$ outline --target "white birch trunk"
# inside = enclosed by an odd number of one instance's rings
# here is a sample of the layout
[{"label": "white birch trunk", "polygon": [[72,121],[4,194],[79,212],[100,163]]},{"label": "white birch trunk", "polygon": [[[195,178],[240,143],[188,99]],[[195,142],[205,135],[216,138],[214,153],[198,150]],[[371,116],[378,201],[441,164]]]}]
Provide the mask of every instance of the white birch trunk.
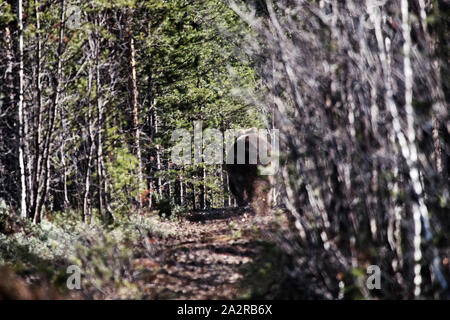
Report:
[{"label": "white birch trunk", "polygon": [[27,192],[26,187],[26,176],[25,157],[24,150],[25,140],[25,136],[24,109],[24,76],[23,49],[23,5],[22,0],[18,0],[17,4],[18,8],[18,39],[19,77],[18,81],[19,85],[18,114],[19,124],[19,163],[20,171],[21,191],[20,204],[21,202],[20,210],[20,214],[22,218],[27,218],[27,209],[26,196]]}]

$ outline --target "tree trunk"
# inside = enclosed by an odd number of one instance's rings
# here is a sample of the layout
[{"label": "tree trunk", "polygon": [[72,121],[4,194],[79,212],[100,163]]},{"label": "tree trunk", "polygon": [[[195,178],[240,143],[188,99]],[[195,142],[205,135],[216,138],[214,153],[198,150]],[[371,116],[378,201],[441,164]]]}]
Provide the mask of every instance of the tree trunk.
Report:
[{"label": "tree trunk", "polygon": [[19,92],[18,106],[19,134],[19,157],[20,177],[21,185],[20,210],[22,218],[27,218],[27,205],[26,200],[27,196],[26,183],[26,176],[25,157],[24,150],[25,140],[25,136],[24,109],[24,76],[23,49],[23,5],[22,0],[18,0],[17,4],[18,8],[17,12],[18,34],[18,56],[19,72],[18,76]]},{"label": "tree trunk", "polygon": [[38,191],[34,200],[35,204],[34,205],[35,210],[33,214],[33,219],[34,223],[39,223],[41,219],[42,208],[47,198],[50,184],[50,161],[51,143],[55,122],[57,112],[59,104],[59,97],[61,89],[60,85],[62,73],[62,60],[63,46],[64,32],[65,10],[65,0],[61,0],[60,25],[58,45],[58,57],[56,75],[56,80],[52,90],[54,90],[52,99],[47,131],[45,139],[43,154],[44,155],[41,163],[38,175],[43,180],[40,186],[37,187]]},{"label": "tree trunk", "polygon": [[[12,137],[9,133],[12,132],[5,127],[2,123],[8,123],[9,118],[14,119],[14,115],[10,116],[11,113],[7,115],[5,110],[16,110],[16,104],[17,102],[15,97],[14,82],[14,46],[11,34],[16,26],[12,23],[5,28],[4,32],[6,48],[5,49],[6,62],[5,79],[6,83],[5,102],[1,107],[0,114],[5,117],[0,126],[1,135],[0,136],[2,140],[0,143],[2,154],[3,155],[10,151],[12,148],[16,148],[16,142],[15,138],[16,134]],[[15,180],[15,177],[11,177],[7,178],[8,169],[4,167],[4,163],[2,158],[0,175],[2,175],[2,179],[8,179],[1,182],[5,184],[1,189],[8,187],[6,185]],[[8,140],[4,139],[7,132],[10,137]],[[16,169],[16,160],[14,160],[14,169]],[[10,159],[13,158],[11,155]],[[18,191],[20,191],[19,187]]]},{"label": "tree trunk", "polygon": [[88,105],[88,109],[87,120],[88,124],[87,131],[87,148],[88,150],[87,155],[87,159],[85,175],[84,179],[85,181],[85,189],[83,197],[83,201],[82,218],[85,223],[90,223],[91,214],[90,209],[91,211],[89,200],[90,187],[91,181],[90,182],[91,171],[91,167],[93,152],[93,145],[95,140],[93,135],[92,120],[92,114],[90,100],[90,95],[92,88],[92,73],[93,71],[91,67],[89,74],[89,81],[88,88],[89,86],[88,92],[89,92],[87,101]]},{"label": "tree trunk", "polygon": [[192,182],[191,184],[192,192],[191,196],[192,198],[192,208],[195,212],[196,208],[196,197],[195,186]]},{"label": "tree trunk", "polygon": [[40,2],[41,1],[37,0],[35,5],[36,33],[36,103],[36,111],[34,132],[34,136],[35,152],[33,173],[32,184],[33,193],[32,200],[32,205],[31,212],[34,213],[35,211],[36,202],[35,200],[38,196],[38,187],[41,183],[39,173],[39,169],[41,166],[42,157],[41,146],[41,142],[42,138],[41,134],[42,128],[42,115],[43,111],[42,104],[42,95],[41,72],[41,58],[40,15]]},{"label": "tree trunk", "polygon": [[[162,167],[161,162],[160,151],[160,147],[158,143],[155,148],[156,173],[157,172],[158,173],[158,177],[156,179],[156,190],[159,196],[163,195],[162,194],[162,180],[160,175]],[[153,132],[152,139],[154,142],[154,138],[158,135],[159,129],[159,120],[157,112],[157,103],[154,103],[153,106],[152,119],[153,117]]]},{"label": "tree trunk", "polygon": [[222,168],[222,175],[223,193],[224,197],[223,198],[223,206],[226,207],[230,207],[231,205],[231,199],[229,193],[229,188],[228,184],[229,182],[228,178],[228,174],[224,168]]},{"label": "tree trunk", "polygon": [[[128,28],[129,52],[130,56],[129,57],[130,86],[130,97],[132,110],[133,126],[134,141],[135,147],[135,151],[138,163],[137,173],[138,177],[138,193],[139,195],[143,184],[142,164],[140,142],[140,128],[139,121],[138,98],[138,94],[136,74],[135,48],[134,41],[134,37],[132,29],[133,17],[133,13],[131,10],[129,16],[130,18]],[[139,209],[142,208],[142,199],[138,196],[139,205]]]},{"label": "tree trunk", "polygon": [[183,177],[181,173],[180,172],[179,183],[179,202],[180,206],[183,206],[184,204],[184,186]]},{"label": "tree trunk", "polygon": [[[93,140],[91,134],[91,129],[88,129],[90,138],[89,137],[88,155],[85,176],[85,190],[83,198],[83,205],[82,218],[85,223],[90,223],[91,217],[89,198],[90,188],[90,184],[91,166],[93,151]],[[91,116],[89,115],[88,115],[89,118]],[[91,124],[88,125],[91,126]],[[90,110],[89,113],[90,114]]]},{"label": "tree trunk", "polygon": [[205,209],[206,209],[207,196],[206,177],[206,170],[205,165],[202,165],[201,170],[202,183],[201,187],[200,200],[200,208],[204,210]]},{"label": "tree trunk", "polygon": [[[97,133],[97,166],[98,200],[98,205],[99,215],[101,218],[105,218],[104,213],[104,181],[104,174],[103,153],[102,142],[103,120],[103,105],[101,97],[101,87],[100,72],[99,59],[100,39],[97,28],[95,32],[96,41],[95,50],[95,61],[96,83],[96,91],[97,113],[98,130]],[[96,16],[96,29],[99,25],[98,16]]]},{"label": "tree trunk", "polygon": [[[148,87],[147,91],[148,99],[147,122],[147,132],[148,136],[153,143],[154,140],[154,119],[156,115],[154,108],[155,104],[154,102],[153,85],[153,81],[151,64],[149,64],[147,68],[148,82]],[[148,197],[148,208],[151,209],[152,207],[153,179],[152,175],[153,171],[153,161],[151,156],[149,161],[146,162],[147,184],[150,191]],[[148,25],[148,32],[149,38],[151,35],[151,22]]]}]

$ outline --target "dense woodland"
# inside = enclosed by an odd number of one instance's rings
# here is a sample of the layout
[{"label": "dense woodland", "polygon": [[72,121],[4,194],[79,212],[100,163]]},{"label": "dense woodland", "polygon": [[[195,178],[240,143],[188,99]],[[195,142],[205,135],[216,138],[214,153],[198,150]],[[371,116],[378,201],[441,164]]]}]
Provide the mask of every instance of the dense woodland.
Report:
[{"label": "dense woodland", "polygon": [[[449,41],[450,3],[444,0],[346,1],[130,0],[0,0],[0,298],[110,298],[167,299],[175,298],[396,299],[450,299],[449,103],[450,99]],[[179,166],[172,161],[173,131],[182,128],[194,133],[194,123],[201,121],[203,129],[264,128],[280,131],[280,169],[274,177],[274,204],[264,212],[253,212],[251,207],[237,208],[224,165],[198,163]],[[66,285],[68,265],[78,265],[84,273],[81,290],[69,290]],[[368,265],[380,266],[382,289],[369,290],[366,283]]]}]

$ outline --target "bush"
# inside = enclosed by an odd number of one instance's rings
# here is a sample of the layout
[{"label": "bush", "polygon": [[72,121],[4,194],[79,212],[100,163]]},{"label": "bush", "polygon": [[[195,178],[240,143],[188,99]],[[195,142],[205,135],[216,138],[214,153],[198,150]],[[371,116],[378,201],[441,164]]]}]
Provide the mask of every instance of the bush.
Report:
[{"label": "bush", "polygon": [[107,171],[109,175],[111,189],[110,187],[111,201],[108,203],[112,211],[121,215],[128,213],[132,209],[130,204],[133,204],[139,195],[141,190],[145,189],[144,186],[139,186],[138,183],[136,168],[138,167],[138,163],[136,157],[130,152],[126,146],[122,146],[113,152],[112,159],[107,162]]},{"label": "bush", "polygon": [[[8,265],[10,269],[20,276],[28,279],[31,283],[43,281],[50,284],[63,293],[67,293],[66,283],[67,275],[66,271],[68,266],[73,265],[79,266],[82,272],[82,288],[81,293],[84,298],[140,298],[140,292],[136,284],[132,284],[134,278],[132,262],[132,257],[149,255],[147,242],[149,238],[160,237],[166,237],[174,232],[169,225],[163,222],[156,216],[134,215],[120,217],[106,230],[99,220],[89,225],[79,220],[79,214],[75,212],[56,213],[49,216],[50,220],[44,220],[37,226],[25,220],[19,231],[7,235],[0,233],[0,265]],[[4,212],[0,210],[0,221],[4,221]]]},{"label": "bush", "polygon": [[180,215],[184,210],[185,209],[181,206],[175,203],[176,202],[172,199],[167,198],[163,196],[155,195],[155,193],[152,197],[153,207],[157,210],[160,217],[173,219]]}]

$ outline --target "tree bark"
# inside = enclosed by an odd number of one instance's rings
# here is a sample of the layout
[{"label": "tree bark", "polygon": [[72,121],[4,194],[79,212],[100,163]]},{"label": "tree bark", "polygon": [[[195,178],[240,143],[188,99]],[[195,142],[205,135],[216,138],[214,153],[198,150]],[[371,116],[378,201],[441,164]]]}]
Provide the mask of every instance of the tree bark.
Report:
[{"label": "tree bark", "polygon": [[90,187],[91,183],[90,179],[91,173],[91,167],[93,152],[93,146],[95,139],[93,135],[92,120],[92,113],[90,99],[90,95],[92,88],[92,75],[93,71],[91,67],[89,74],[89,78],[88,91],[89,92],[87,101],[88,105],[88,109],[87,120],[88,124],[87,129],[87,148],[88,150],[87,155],[87,159],[85,175],[84,179],[85,181],[85,189],[83,197],[83,201],[82,218],[85,223],[90,223],[91,214],[91,210],[89,200]]},{"label": "tree bark", "polygon": [[[159,144],[156,144],[155,149],[156,173],[157,171],[158,176],[156,179],[156,191],[159,196],[162,196],[162,180],[160,175],[162,167],[161,162],[160,152],[160,148]],[[152,118],[153,120],[153,133],[152,138],[153,142],[154,140],[157,136],[159,131],[159,119],[157,111],[157,105],[156,100],[153,104]]]},{"label": "tree bark", "polygon": [[182,207],[184,204],[184,187],[183,176],[180,172],[179,183],[179,202]]},{"label": "tree bark", "polygon": [[36,202],[35,200],[38,196],[38,187],[41,183],[39,173],[39,169],[41,165],[42,158],[41,145],[42,135],[41,137],[42,127],[42,116],[43,112],[42,105],[41,63],[41,42],[40,31],[41,33],[40,24],[40,2],[41,1],[37,0],[35,5],[36,33],[36,86],[36,111],[34,133],[34,138],[35,152],[33,173],[32,184],[33,193],[32,200],[32,205],[31,212],[34,213],[35,211]]},{"label": "tree bark", "polygon": [[[132,114],[132,125],[134,137],[135,151],[136,156],[138,163],[137,173],[138,177],[138,194],[139,196],[142,187],[143,181],[142,164],[140,142],[140,128],[139,121],[138,98],[138,94],[136,72],[135,50],[134,37],[132,29],[133,17],[133,13],[131,9],[129,12],[130,21],[129,19],[128,30],[129,54],[130,89],[130,95]],[[142,208],[142,199],[138,196],[139,208]]]},{"label": "tree bark", "polygon": [[44,155],[42,160],[38,175],[41,176],[42,182],[40,186],[38,186],[38,191],[34,200],[35,204],[34,205],[35,210],[33,214],[33,219],[34,223],[40,223],[43,205],[47,198],[50,185],[50,157],[52,136],[54,128],[56,116],[59,104],[59,99],[61,88],[60,84],[62,73],[62,63],[63,45],[64,33],[65,9],[65,0],[61,0],[60,25],[58,45],[56,79],[53,88],[54,91],[52,99],[47,131],[45,139],[43,154]]},{"label": "tree bark", "polygon": [[227,171],[223,168],[222,169],[222,176],[223,192],[224,196],[223,201],[223,206],[226,207],[230,207],[231,205],[231,199],[229,193],[229,187],[228,183],[229,183]]},{"label": "tree bark", "polygon": [[[99,60],[100,38],[97,29],[96,29],[95,34],[96,40],[95,51],[95,61],[96,83],[96,91],[97,113],[98,130],[97,133],[97,166],[98,200],[98,208],[100,217],[104,218],[104,176],[103,152],[102,143],[103,119],[103,103],[101,97],[101,88],[100,71]],[[99,27],[98,14],[95,19],[96,19],[96,28],[98,28]]]},{"label": "tree bark", "polygon": [[23,5],[22,0],[18,0],[17,5],[18,41],[18,63],[19,67],[18,78],[19,91],[18,104],[18,115],[19,125],[18,129],[19,133],[19,160],[21,188],[20,207],[20,214],[22,218],[27,218],[27,204],[26,200],[27,196],[26,181],[26,173],[24,148],[25,144],[25,139],[24,106],[24,78],[23,47]]},{"label": "tree bark", "polygon": [[204,210],[205,209],[206,209],[207,190],[206,183],[206,169],[204,163],[200,169],[202,182],[200,196],[200,208]]}]

